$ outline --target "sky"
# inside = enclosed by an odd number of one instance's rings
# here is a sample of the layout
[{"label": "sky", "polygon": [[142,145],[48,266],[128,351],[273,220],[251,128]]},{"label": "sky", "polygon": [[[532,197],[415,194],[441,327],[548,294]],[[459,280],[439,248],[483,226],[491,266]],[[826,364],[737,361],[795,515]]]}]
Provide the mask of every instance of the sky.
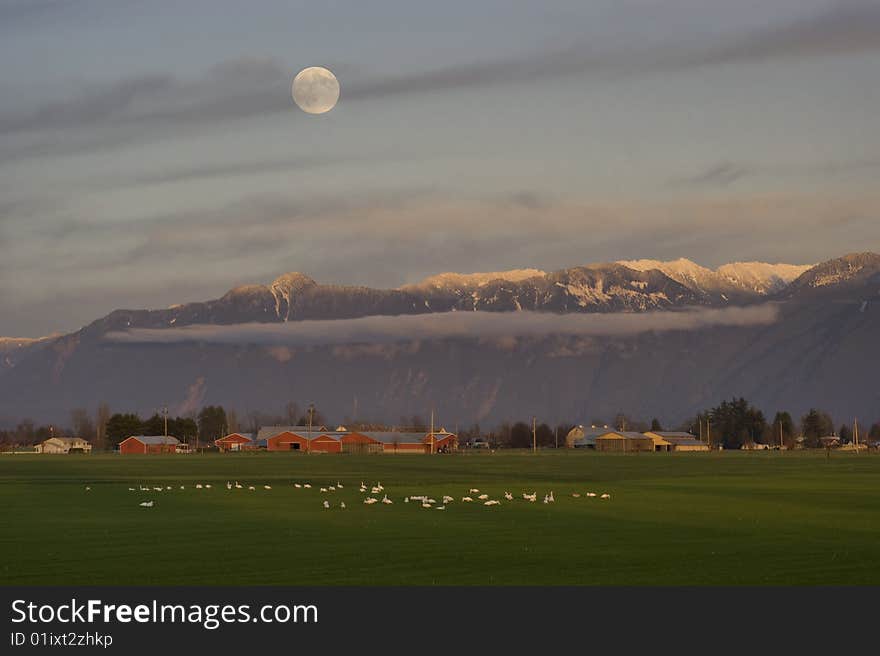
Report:
[{"label": "sky", "polygon": [[[0,336],[34,336],[75,329],[117,308],[150,308],[213,298],[242,283],[268,283],[282,273],[299,270],[324,283],[398,287],[444,271],[548,270],[622,259],[687,257],[712,268],[729,261],[816,262],[856,251],[880,250],[880,4],[875,0],[451,0],[440,3],[397,0],[298,2],[275,0],[0,0]],[[315,65],[331,68],[341,83],[340,103],[326,115],[308,116],[291,102],[290,82],[300,69]]]}]

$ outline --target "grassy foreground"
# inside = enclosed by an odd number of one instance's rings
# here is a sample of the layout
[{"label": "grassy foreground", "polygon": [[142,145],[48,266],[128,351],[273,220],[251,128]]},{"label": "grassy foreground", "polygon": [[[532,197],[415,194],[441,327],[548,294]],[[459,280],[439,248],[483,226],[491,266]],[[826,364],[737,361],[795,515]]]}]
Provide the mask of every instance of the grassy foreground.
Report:
[{"label": "grassy foreground", "polygon": [[[659,585],[880,584],[880,457],[874,455],[807,453],[613,454],[554,452],[536,454],[508,453],[441,456],[352,456],[269,454],[174,456],[0,456],[0,584],[50,584],[513,585]],[[362,479],[369,485],[380,480],[395,504],[364,506],[358,488]],[[439,499],[445,493],[456,498],[444,511],[422,509],[418,503],[403,503],[403,496],[424,493]],[[460,502],[471,486],[503,501],[495,507]],[[128,490],[139,485],[173,485],[173,490],[160,493]],[[611,493],[610,502],[570,496],[589,491]],[[255,486],[257,490],[226,490],[227,479]],[[345,489],[322,495],[317,488],[339,482]],[[521,500],[523,491],[539,493],[537,504]],[[312,490],[294,489],[292,481],[313,483]],[[540,502],[553,489],[557,503]],[[514,502],[503,502],[505,489],[516,495]],[[194,483],[212,483],[212,489],[195,490]],[[139,502],[153,498],[154,508],[141,508]],[[324,497],[332,501],[332,510],[322,508]]]}]

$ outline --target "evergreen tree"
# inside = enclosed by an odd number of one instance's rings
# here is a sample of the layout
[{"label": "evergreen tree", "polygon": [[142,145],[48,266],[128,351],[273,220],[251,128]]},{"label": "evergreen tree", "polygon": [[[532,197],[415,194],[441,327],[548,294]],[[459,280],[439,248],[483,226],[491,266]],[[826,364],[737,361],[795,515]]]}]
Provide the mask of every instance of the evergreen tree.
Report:
[{"label": "evergreen tree", "polygon": [[820,446],[820,438],[831,435],[834,431],[833,419],[826,413],[813,408],[802,418],[801,424],[805,447],[816,448]]},{"label": "evergreen tree", "polygon": [[211,442],[225,435],[228,425],[225,411],[222,406],[205,406],[201,410],[198,416],[198,436],[201,441]]},{"label": "evergreen tree", "polygon": [[722,444],[725,449],[737,449],[746,444],[750,444],[765,439],[768,433],[766,420],[762,412],[752,406],[743,398],[723,402],[717,407],[698,417],[698,421],[702,421],[705,428],[707,419],[710,427],[710,438],[713,445]]},{"label": "evergreen tree", "polygon": [[770,425],[770,435],[767,443],[778,445],[780,438],[780,426],[782,435],[782,444],[789,448],[792,448],[797,437],[796,430],[793,419],[790,413],[786,411],[778,411],[775,416],[771,427]]},{"label": "evergreen tree", "polygon": [[531,426],[523,422],[516,422],[509,430],[510,438],[509,443],[512,448],[531,448],[532,444],[532,433]]},{"label": "evergreen tree", "polygon": [[118,413],[109,417],[106,427],[106,437],[108,444],[115,447],[122,441],[128,437],[142,434],[142,422],[139,416],[133,413]]}]

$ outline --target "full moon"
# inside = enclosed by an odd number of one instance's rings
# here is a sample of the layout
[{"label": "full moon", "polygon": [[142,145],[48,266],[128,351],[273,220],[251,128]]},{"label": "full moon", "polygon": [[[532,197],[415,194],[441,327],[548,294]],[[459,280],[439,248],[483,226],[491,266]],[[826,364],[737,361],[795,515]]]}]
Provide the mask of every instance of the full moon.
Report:
[{"label": "full moon", "polygon": [[340,88],[338,80],[330,70],[322,67],[310,67],[304,69],[297,74],[292,83],[292,97],[296,104],[305,112],[311,114],[322,114],[331,110],[337,103],[340,93]]}]

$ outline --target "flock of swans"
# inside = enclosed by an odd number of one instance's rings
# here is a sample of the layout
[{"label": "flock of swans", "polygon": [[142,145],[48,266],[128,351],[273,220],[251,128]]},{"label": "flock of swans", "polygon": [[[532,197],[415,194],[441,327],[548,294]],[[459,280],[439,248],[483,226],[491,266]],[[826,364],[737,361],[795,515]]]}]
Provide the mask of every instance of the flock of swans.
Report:
[{"label": "flock of swans", "polygon": [[[384,486],[379,482],[369,486],[362,481],[358,489],[360,493],[366,495],[362,500],[363,504],[368,506],[377,504],[394,505],[394,500],[388,496]],[[423,508],[443,511],[455,501],[455,497],[444,493],[439,501],[427,495],[405,495],[402,500],[404,504],[418,504]],[[502,502],[477,488],[470,488],[460,499],[461,504],[477,503],[487,507],[501,506]],[[318,487],[318,492],[324,497],[321,501],[324,509],[338,508],[344,511],[347,507],[345,501],[331,503],[329,496],[344,488],[343,482],[339,482]],[[173,486],[140,486],[127,488],[132,492],[166,493],[174,490]],[[576,492],[570,494],[573,499],[588,498],[597,498],[608,501],[612,496],[606,492],[601,494],[590,491],[583,494]],[[226,490],[240,490],[257,491],[257,485],[245,485],[237,481],[226,481]],[[528,503],[537,503],[538,491],[523,491],[519,498]],[[292,488],[298,490],[309,490],[314,487],[308,482],[292,482]],[[543,504],[552,504],[557,501],[552,490],[543,495]],[[197,490],[212,490],[212,483],[196,483],[192,487]],[[504,491],[503,498],[505,502],[513,502],[518,498],[508,491]],[[140,502],[140,507],[149,508],[154,507],[154,499]],[[261,488],[268,491],[273,489],[271,485],[265,484]],[[186,485],[180,485],[178,490],[187,490]],[[86,491],[92,489],[87,486]]]}]

